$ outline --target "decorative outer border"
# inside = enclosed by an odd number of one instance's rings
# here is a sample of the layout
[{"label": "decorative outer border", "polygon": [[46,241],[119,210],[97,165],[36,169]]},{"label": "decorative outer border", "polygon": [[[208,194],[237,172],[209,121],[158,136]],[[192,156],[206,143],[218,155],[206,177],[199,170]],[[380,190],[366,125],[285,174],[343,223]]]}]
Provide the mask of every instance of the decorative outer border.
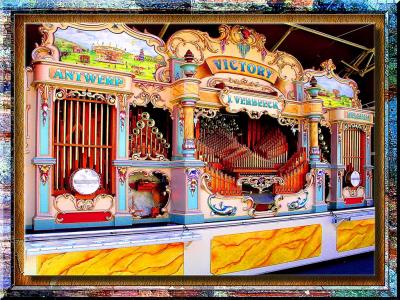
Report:
[{"label": "decorative outer border", "polygon": [[[385,269],[379,268],[378,277],[370,279],[369,278],[361,279],[358,277],[354,279],[355,284],[361,284],[365,286],[343,286],[341,279],[336,276],[325,282],[329,285],[322,288],[318,286],[321,282],[312,280],[310,284],[315,286],[300,286],[302,283],[297,279],[286,279],[287,286],[278,286],[281,281],[274,279],[269,283],[273,285],[269,287],[251,278],[246,278],[238,280],[231,279],[223,281],[219,281],[220,284],[226,284],[231,285],[236,283],[244,284],[249,287],[243,287],[238,290],[242,295],[254,295],[254,290],[259,295],[281,294],[297,296],[302,295],[310,296],[333,295],[361,295],[369,296],[373,295],[378,296],[390,296],[397,295],[397,291],[396,286],[397,276],[395,271],[396,257],[391,254],[390,265],[387,264],[389,255],[388,254],[383,257],[378,256],[378,263],[381,264],[385,258]],[[134,284],[143,285],[129,291],[144,296],[165,294],[180,296],[184,295],[179,290],[166,292],[165,288],[158,286],[148,287],[150,284],[159,285],[160,279],[154,277],[155,281],[150,278],[143,280],[128,281]],[[208,295],[218,295],[233,296],[238,294],[235,288],[224,287],[222,288],[215,287],[215,278],[210,280],[206,279],[202,281],[203,286],[201,288],[190,286],[185,286],[189,293],[201,294],[202,291]],[[101,285],[99,290],[95,293],[100,293],[105,290],[112,290],[115,295],[126,295],[126,289],[111,287],[108,285],[115,284],[120,285],[120,281],[117,277],[113,279],[95,280],[86,279],[84,284],[89,285]],[[381,209],[377,210],[378,216],[378,224],[382,225],[378,231],[378,237],[386,236],[386,239],[381,244],[378,249],[383,248],[387,243],[388,225],[387,220],[383,225],[383,214],[388,215],[386,210],[378,203]],[[369,11],[375,11],[390,10],[387,14],[392,21],[395,19],[394,12],[396,8],[394,3],[374,4],[365,8]],[[4,37],[7,44],[11,41],[10,32],[12,26],[8,26],[11,20],[9,11],[5,10],[3,15],[4,19],[1,22],[6,24]],[[378,46],[379,52],[377,57],[382,63],[377,65],[379,79],[384,83],[383,69],[384,61],[383,42],[382,47]],[[37,288],[32,290],[32,285],[30,290],[21,291],[21,289],[6,291],[10,295],[37,295],[41,293]],[[35,282],[28,276],[23,276],[17,271],[15,275],[16,284],[21,285],[31,285]],[[341,15],[330,15],[326,16],[319,14],[314,15],[317,21],[324,22],[337,22]],[[16,215],[16,231],[17,241],[23,239],[23,229],[21,230],[23,222],[23,217]],[[299,15],[286,16],[280,15],[271,16],[273,21],[279,20],[292,18],[291,22],[302,22]],[[356,13],[354,6],[340,6],[344,3],[340,1],[329,7],[334,11],[338,8],[345,8],[346,12],[352,11]],[[50,8],[54,6],[49,1],[45,4],[33,4],[30,1],[29,8]],[[59,291],[65,290],[65,287],[54,287],[48,291],[49,295],[59,295]],[[48,285],[50,279],[36,278],[35,285]],[[21,133],[21,129],[17,123],[17,128],[16,139],[17,137],[16,150],[21,150],[15,153],[23,153],[18,143],[18,137]],[[314,8],[316,11],[323,12],[326,3],[315,4]],[[10,275],[8,267],[10,260],[6,260],[4,266],[6,280]],[[16,172],[23,167],[23,162],[16,156]],[[23,197],[23,190],[15,189],[16,200]],[[6,64],[10,65],[9,48],[5,50]],[[383,122],[379,131],[381,138],[377,139],[382,145],[383,141]],[[100,1],[97,7],[109,7],[116,4],[104,3]],[[22,109],[16,105],[16,116],[23,117]],[[392,239],[395,234],[391,226],[390,235],[390,246],[394,243]],[[17,27],[16,30],[20,38],[24,26]],[[395,22],[390,22],[386,29],[395,29]],[[16,243],[16,251],[23,249],[22,243]],[[377,25],[382,31],[384,30],[382,18]],[[20,267],[23,260],[13,260],[13,263]],[[60,281],[59,285],[71,285],[70,281]],[[16,173],[16,183],[21,183],[21,176]],[[365,16],[356,16],[355,21],[364,20]],[[389,202],[384,200],[382,196],[379,195],[382,205]],[[176,281],[172,280],[176,285],[185,284],[180,280]],[[22,79],[22,72],[16,73],[17,78]],[[10,281],[6,281],[4,288],[10,287]],[[6,243],[10,243],[6,233],[10,231],[5,231]],[[383,92],[383,84],[380,84],[378,90]],[[6,4],[6,9],[15,7],[10,4]],[[198,19],[192,14],[189,18],[194,18],[194,23]],[[389,59],[386,63],[394,61],[390,55]],[[20,94],[23,89],[23,88],[17,90],[17,95]],[[256,14],[254,20],[261,22]],[[18,81],[15,85],[22,86],[21,81]],[[76,286],[76,290],[82,291],[82,288]],[[23,21],[17,19],[17,23],[22,24]],[[395,205],[391,208],[390,211],[395,211]],[[383,35],[380,35],[380,40],[384,41]],[[17,70],[21,71],[16,61]],[[6,253],[10,253],[8,248],[6,248]],[[395,35],[392,30],[391,38]],[[383,101],[377,102],[383,105]],[[346,284],[354,284],[347,281]],[[250,16],[245,16],[248,20]],[[394,200],[389,200],[391,204]],[[143,288],[144,284],[148,288]],[[393,119],[389,120],[392,124]],[[67,16],[61,16],[62,19]],[[386,229],[383,228],[385,223]],[[284,5],[282,8],[288,7]],[[8,215],[7,210],[4,211]],[[14,257],[12,255],[6,257]]]},{"label": "decorative outer border", "polygon": [[126,25],[127,24],[117,23],[44,23],[39,29],[42,36],[40,45],[36,44],[36,48],[32,51],[32,60],[49,60],[60,61],[60,54],[58,49],[54,44],[54,35],[57,29],[67,29],[68,27],[90,31],[97,31],[107,29],[114,33],[122,33],[124,32],[133,37],[145,41],[148,46],[154,47],[155,52],[162,56],[166,65],[166,66],[159,68],[156,72],[156,80],[163,82],[170,82],[169,73],[169,59],[166,47],[164,41],[158,37],[147,32],[139,32],[135,27],[131,28]]},{"label": "decorative outer border", "polygon": [[352,98],[352,108],[356,108],[361,109],[362,105],[361,106],[361,101],[358,97],[359,92],[357,83],[354,80],[342,78],[333,72],[336,68],[336,67],[330,58],[319,65],[323,68],[320,70],[308,69],[304,70],[303,83],[309,83],[312,77],[320,77],[325,76],[330,79],[332,78],[341,83],[348,85],[352,88],[354,94],[354,98]]}]

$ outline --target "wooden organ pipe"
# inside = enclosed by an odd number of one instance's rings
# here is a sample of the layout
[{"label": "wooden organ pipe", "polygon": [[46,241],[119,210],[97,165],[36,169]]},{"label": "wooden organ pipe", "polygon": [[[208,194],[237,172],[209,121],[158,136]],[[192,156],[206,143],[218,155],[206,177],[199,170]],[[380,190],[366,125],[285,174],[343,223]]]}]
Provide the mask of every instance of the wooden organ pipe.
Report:
[{"label": "wooden organ pipe", "polygon": [[306,158],[306,153],[305,148],[303,148],[297,152],[288,160],[286,164],[281,167],[278,171],[278,175],[284,179],[284,185],[274,184],[273,189],[274,193],[277,194],[293,193],[297,192],[302,189],[305,183],[305,179],[306,173],[310,170]]},{"label": "wooden organ pipe", "polygon": [[353,170],[361,173],[362,165],[362,159],[363,161],[361,148],[362,142],[362,135],[361,131],[355,128],[350,128],[345,130],[344,129],[343,137],[344,145],[342,152],[344,164],[346,166],[346,170],[349,171]]},{"label": "wooden organ pipe", "polygon": [[205,171],[210,177],[210,183],[209,185],[211,192],[216,193],[227,196],[237,196],[242,194],[242,188],[236,184],[236,178],[227,174],[208,165],[205,167]]},{"label": "wooden organ pipe", "polygon": [[[103,183],[102,192],[106,192],[110,187],[110,150],[112,147],[110,139],[110,117],[112,110],[107,103],[99,100],[89,99],[83,96],[74,98],[56,99],[54,107],[54,130],[53,145],[56,158],[53,191],[56,194],[70,191],[70,177],[74,171],[80,168],[94,168],[100,174]],[[94,156],[95,162],[93,164],[93,152],[97,154]],[[100,116],[97,114],[101,112]]]}]

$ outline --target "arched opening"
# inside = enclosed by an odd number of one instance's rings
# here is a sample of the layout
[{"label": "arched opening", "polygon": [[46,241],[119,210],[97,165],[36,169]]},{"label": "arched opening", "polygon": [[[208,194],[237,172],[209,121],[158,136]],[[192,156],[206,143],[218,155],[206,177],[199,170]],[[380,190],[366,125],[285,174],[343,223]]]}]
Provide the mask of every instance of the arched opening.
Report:
[{"label": "arched opening", "polygon": [[167,160],[171,158],[172,123],[171,117],[169,111],[159,108],[155,108],[151,103],[146,107],[138,107],[130,104],[129,115],[129,155],[132,159],[141,160]]}]

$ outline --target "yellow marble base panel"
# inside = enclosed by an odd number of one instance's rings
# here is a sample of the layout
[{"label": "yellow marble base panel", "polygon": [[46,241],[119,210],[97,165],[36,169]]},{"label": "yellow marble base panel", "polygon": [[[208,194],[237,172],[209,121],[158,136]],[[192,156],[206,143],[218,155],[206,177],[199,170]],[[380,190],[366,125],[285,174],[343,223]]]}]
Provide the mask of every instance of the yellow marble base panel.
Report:
[{"label": "yellow marble base panel", "polygon": [[336,248],[338,252],[342,252],[366,247],[373,246],[375,243],[375,219],[367,219],[363,220],[345,221],[338,225],[337,230],[337,237]]},{"label": "yellow marble base panel", "polygon": [[320,256],[321,252],[322,232],[322,227],[318,224],[302,226],[236,234],[225,235],[214,237],[211,242],[211,273],[216,275],[229,273],[269,266]]},{"label": "yellow marble base panel", "polygon": [[171,244],[153,245],[114,249],[94,250],[85,251],[39,255],[36,259],[37,267],[37,275],[183,275],[184,247],[184,243],[169,243]]}]

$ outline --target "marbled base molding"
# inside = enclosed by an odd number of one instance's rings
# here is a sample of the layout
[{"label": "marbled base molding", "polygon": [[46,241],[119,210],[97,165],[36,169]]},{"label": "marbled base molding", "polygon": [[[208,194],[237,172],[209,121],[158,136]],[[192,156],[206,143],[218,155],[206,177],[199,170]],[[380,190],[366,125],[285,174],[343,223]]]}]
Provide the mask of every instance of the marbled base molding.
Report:
[{"label": "marbled base molding", "polygon": [[321,253],[322,229],[320,224],[295,227],[228,235],[218,236],[212,239],[211,244],[211,273],[216,275],[220,274],[224,274],[279,264],[319,256]]},{"label": "marbled base molding", "polygon": [[143,246],[115,249],[95,250],[76,252],[49,254],[39,255],[37,258],[37,275],[183,275],[184,243],[172,243],[168,244]]},{"label": "marbled base molding", "polygon": [[345,221],[338,225],[337,230],[337,237],[336,248],[338,252],[348,251],[350,250],[372,246],[375,244],[375,219],[368,219],[364,220]]}]

